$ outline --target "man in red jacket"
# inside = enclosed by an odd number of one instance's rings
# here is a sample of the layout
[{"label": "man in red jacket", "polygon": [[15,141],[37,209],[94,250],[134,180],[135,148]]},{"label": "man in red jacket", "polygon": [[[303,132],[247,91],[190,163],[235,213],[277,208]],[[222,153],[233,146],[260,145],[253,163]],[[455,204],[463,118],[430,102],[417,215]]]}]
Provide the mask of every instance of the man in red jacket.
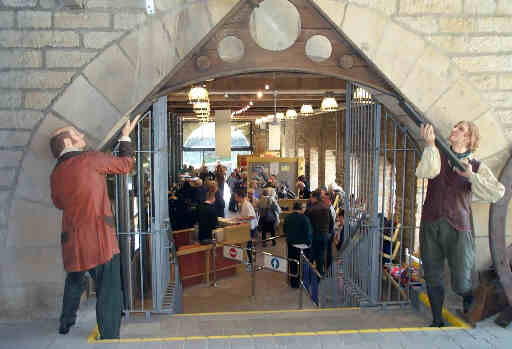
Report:
[{"label": "man in red jacket", "polygon": [[105,176],[109,174],[126,174],[132,169],[133,163],[130,134],[137,121],[127,121],[121,132],[118,158],[98,151],[84,151],[87,145],[83,134],[71,126],[54,130],[50,140],[51,152],[58,161],[50,176],[51,194],[55,206],[63,211],[61,240],[63,263],[67,273],[60,322],[59,333],[67,334],[76,321],[76,314],[85,285],[84,275],[87,271],[95,281],[97,298],[96,315],[101,339],[119,338],[122,304],[119,249],[110,202],[108,196]]}]

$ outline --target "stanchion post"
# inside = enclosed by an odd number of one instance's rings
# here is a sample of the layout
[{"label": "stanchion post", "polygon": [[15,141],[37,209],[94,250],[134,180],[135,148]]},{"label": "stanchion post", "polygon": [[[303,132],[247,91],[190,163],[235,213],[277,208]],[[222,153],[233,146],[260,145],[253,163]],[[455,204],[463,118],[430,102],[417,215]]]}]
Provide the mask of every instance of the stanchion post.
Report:
[{"label": "stanchion post", "polygon": [[255,243],[254,239],[251,239],[251,247],[250,252],[252,257],[251,259],[251,263],[252,283],[252,297],[254,301],[256,297],[255,291],[256,293],[256,266],[255,268],[256,256]]},{"label": "stanchion post", "polygon": [[299,273],[299,309],[302,309],[303,307],[303,277],[302,273],[303,253],[303,249],[300,250],[299,261],[299,267],[298,265]]},{"label": "stanchion post", "polygon": [[214,231],[213,234],[212,238],[213,250],[212,260],[213,268],[213,278],[212,282],[211,287],[215,287],[217,286],[216,283],[216,236]]}]

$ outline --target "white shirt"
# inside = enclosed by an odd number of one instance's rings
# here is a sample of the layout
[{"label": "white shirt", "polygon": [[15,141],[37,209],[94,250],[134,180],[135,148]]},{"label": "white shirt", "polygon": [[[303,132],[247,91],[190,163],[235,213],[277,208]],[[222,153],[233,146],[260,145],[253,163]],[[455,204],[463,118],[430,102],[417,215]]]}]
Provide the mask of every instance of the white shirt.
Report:
[{"label": "white shirt", "polygon": [[244,200],[241,206],[241,208],[239,214],[242,217],[254,217],[249,220],[250,224],[250,228],[251,230],[255,229],[258,225],[258,223],[256,217],[256,213],[253,206],[252,205],[248,200]]},{"label": "white shirt", "polygon": [[[472,193],[478,198],[485,201],[495,203],[505,194],[505,188],[494,176],[490,169],[485,164],[481,162],[478,171],[472,173],[469,179],[472,185]],[[438,148],[434,146],[427,146],[424,150],[420,161],[416,170],[416,177],[432,179],[439,175],[441,168],[441,160]]]}]

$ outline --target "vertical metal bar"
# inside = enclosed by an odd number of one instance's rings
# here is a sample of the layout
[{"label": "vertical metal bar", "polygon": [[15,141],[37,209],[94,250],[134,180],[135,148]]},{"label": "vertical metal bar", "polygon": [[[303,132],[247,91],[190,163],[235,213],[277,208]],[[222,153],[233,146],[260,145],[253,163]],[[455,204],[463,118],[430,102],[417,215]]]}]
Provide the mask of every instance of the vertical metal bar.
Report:
[{"label": "vertical metal bar", "polygon": [[145,117],[138,121],[137,128],[137,184],[138,206],[138,229],[139,251],[140,284],[141,297],[141,301],[142,311],[144,308],[144,284],[143,277],[144,273],[142,252],[143,250],[143,245],[142,232],[145,226],[144,221],[144,217],[143,210],[145,210],[143,198],[144,192],[143,184],[144,178],[144,174],[142,154],[141,152],[142,148],[142,131],[143,133],[142,122]]},{"label": "vertical metal bar", "polygon": [[152,257],[152,271],[153,301],[153,308],[158,311],[162,310],[163,299],[169,280],[169,275],[170,271],[165,262],[169,260],[168,249],[165,243],[167,234],[167,222],[169,221],[168,200],[168,155],[167,151],[168,147],[167,126],[167,95],[159,98],[153,106],[152,131],[153,157],[153,166],[151,167],[152,191],[153,195],[150,201],[154,202],[153,209],[152,239],[151,243]]},{"label": "vertical metal bar", "polygon": [[[402,264],[403,252],[402,254],[403,244],[404,220],[405,210],[405,206],[406,200],[405,202],[406,174],[406,159],[407,139],[407,133],[402,130],[403,134],[403,146],[404,150],[402,150],[402,192],[401,196],[402,200],[401,199],[402,204],[400,221],[402,228],[400,231],[400,235],[399,242],[400,240],[399,253],[399,266],[404,265]],[[403,295],[399,291],[399,300],[401,300]]]},{"label": "vertical metal bar", "polygon": [[380,241],[381,237],[378,225],[378,202],[377,198],[379,187],[379,168],[380,146],[380,132],[381,110],[381,105],[376,103],[375,107],[374,128],[375,133],[374,138],[375,149],[373,151],[374,160],[373,161],[373,190],[375,194],[373,202],[372,213],[372,231],[370,235],[371,239],[371,245],[372,249],[371,251],[372,259],[371,272],[370,276],[372,279],[370,283],[369,298],[372,303],[377,303],[380,297],[381,274],[380,273],[380,250],[376,247],[380,246]]}]

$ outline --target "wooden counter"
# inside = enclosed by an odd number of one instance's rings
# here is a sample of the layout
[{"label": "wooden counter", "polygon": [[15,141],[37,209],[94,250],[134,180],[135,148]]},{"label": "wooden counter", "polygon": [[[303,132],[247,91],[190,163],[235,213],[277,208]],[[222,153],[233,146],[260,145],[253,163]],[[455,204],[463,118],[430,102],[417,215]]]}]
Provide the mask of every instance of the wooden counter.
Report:
[{"label": "wooden counter", "polygon": [[[213,276],[213,244],[200,245],[199,243],[192,241],[191,236],[196,231],[192,228],[172,232],[177,248],[177,253],[182,283],[184,287],[202,283],[209,283]],[[217,279],[235,274],[240,263],[223,257],[223,248],[224,244],[235,245],[243,245],[250,240],[250,228],[248,223],[242,223],[240,224],[232,224],[216,229],[216,235],[220,238],[217,242],[216,255],[216,275]]]}]

